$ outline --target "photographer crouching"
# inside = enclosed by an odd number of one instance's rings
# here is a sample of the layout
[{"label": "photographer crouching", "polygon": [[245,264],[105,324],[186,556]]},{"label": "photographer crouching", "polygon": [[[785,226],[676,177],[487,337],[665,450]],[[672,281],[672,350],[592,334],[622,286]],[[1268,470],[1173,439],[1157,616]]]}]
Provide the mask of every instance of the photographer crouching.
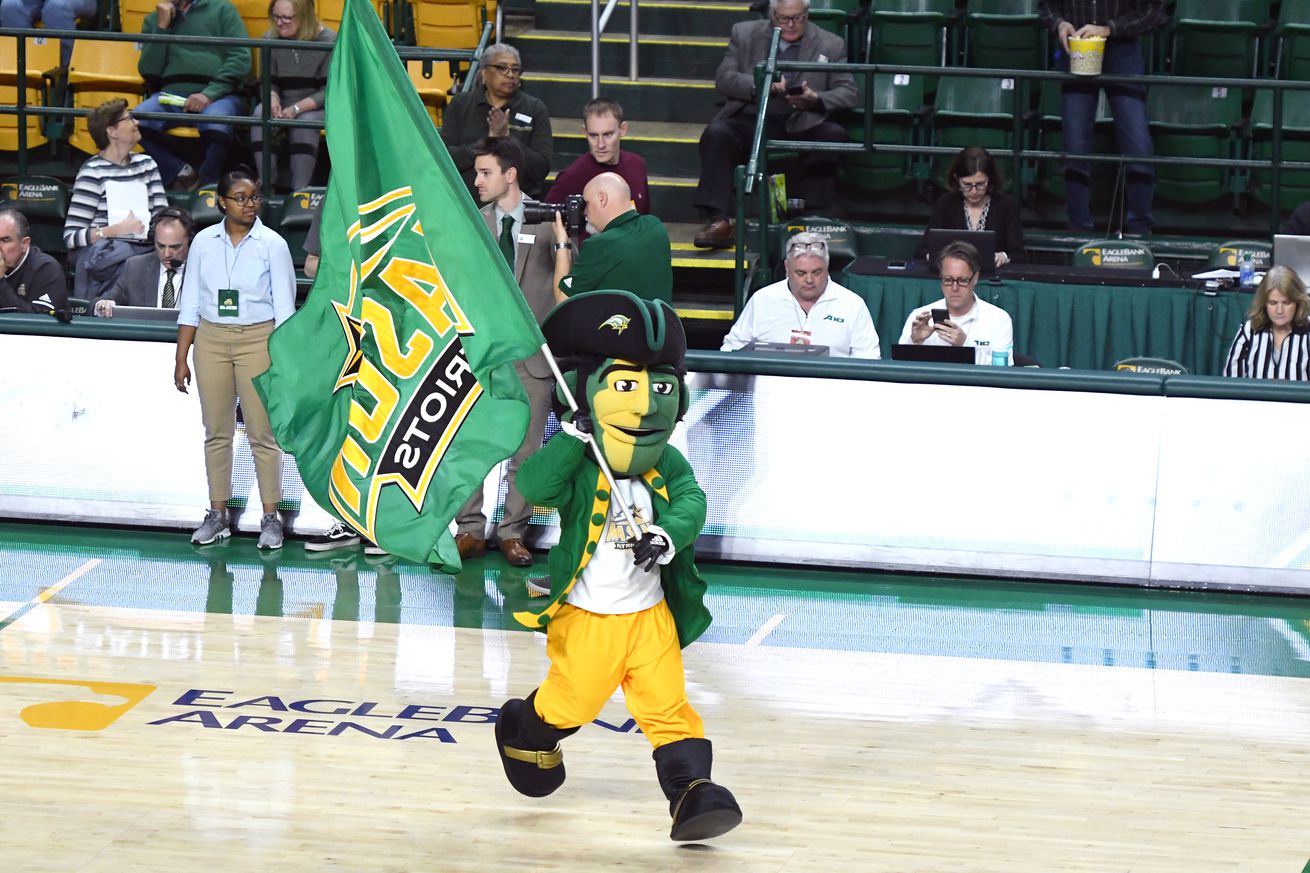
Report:
[{"label": "photographer crouching", "polygon": [[625,290],[649,300],[662,300],[672,305],[672,269],[669,237],[661,221],[653,215],[640,215],[632,204],[629,186],[621,176],[608,171],[595,177],[585,187],[582,195],[585,219],[591,235],[575,259],[562,212],[570,210],[568,204],[554,215],[555,253],[554,278],[557,299],[599,289]]}]

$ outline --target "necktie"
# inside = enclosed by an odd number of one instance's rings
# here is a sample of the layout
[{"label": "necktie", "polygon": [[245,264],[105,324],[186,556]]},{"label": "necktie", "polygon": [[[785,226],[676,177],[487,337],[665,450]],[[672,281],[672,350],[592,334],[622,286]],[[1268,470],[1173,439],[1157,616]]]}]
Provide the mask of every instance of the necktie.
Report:
[{"label": "necktie", "polygon": [[174,285],[174,278],[177,271],[173,269],[167,269],[162,296],[162,308],[174,308],[176,300],[176,293]]},{"label": "necktie", "polygon": [[513,231],[513,223],[514,219],[512,215],[506,214],[502,220],[502,230],[499,240],[499,246],[509,266],[513,270],[515,262],[515,243]]}]

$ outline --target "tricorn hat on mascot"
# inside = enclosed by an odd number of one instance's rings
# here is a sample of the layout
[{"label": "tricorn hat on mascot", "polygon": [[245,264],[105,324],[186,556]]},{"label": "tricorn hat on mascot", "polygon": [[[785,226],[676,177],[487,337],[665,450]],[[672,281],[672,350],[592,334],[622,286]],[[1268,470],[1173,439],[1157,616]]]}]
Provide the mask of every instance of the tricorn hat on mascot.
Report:
[{"label": "tricorn hat on mascot", "polygon": [[667,365],[678,367],[683,363],[687,346],[684,329],[674,309],[666,302],[645,300],[627,291],[602,290],[576,295],[557,305],[548,315],[542,325],[542,331],[553,353],[562,357],[586,357],[615,358],[646,366]]}]

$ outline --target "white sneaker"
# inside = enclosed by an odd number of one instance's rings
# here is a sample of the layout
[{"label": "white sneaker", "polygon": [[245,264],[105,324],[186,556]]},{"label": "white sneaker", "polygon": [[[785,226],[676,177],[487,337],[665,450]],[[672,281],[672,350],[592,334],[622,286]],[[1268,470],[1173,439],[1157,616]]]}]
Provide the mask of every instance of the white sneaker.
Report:
[{"label": "white sneaker", "polygon": [[354,547],[360,543],[360,536],[352,529],[340,522],[335,522],[326,534],[314,537],[306,541],[304,547],[307,552],[324,552],[342,548]]},{"label": "white sneaker", "polygon": [[200,545],[209,545],[219,540],[228,538],[231,534],[226,510],[220,510],[208,509],[201,524],[192,535],[191,542]]},{"label": "white sneaker", "polygon": [[257,545],[258,549],[280,549],[283,544],[283,532],[282,523],[277,513],[265,513],[261,519],[261,532]]},{"label": "white sneaker", "polygon": [[364,554],[370,557],[379,557],[388,556],[389,553],[376,544],[370,541],[365,541]]}]

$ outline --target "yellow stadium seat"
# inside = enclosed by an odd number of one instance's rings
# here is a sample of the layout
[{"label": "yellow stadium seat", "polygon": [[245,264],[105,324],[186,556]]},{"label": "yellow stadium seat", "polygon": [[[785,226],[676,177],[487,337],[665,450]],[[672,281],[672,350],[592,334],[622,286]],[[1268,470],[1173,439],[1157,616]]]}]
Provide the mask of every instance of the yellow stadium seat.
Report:
[{"label": "yellow stadium seat", "polygon": [[411,0],[414,18],[416,44],[422,47],[456,49],[474,49],[481,37],[485,11],[484,0]]},{"label": "yellow stadium seat", "polygon": [[123,33],[140,33],[142,29],[142,24],[145,17],[156,9],[157,0],[118,0],[119,20],[119,30]]},{"label": "yellow stadium seat", "polygon": [[[131,42],[110,42],[78,39],[75,43],[68,73],[68,87],[73,108],[92,109],[109,99],[124,98],[131,108],[139,103],[145,91],[145,84],[139,73],[140,44]],[[77,117],[68,142],[75,148],[89,154],[99,151],[90,136],[85,117]]]},{"label": "yellow stadium seat", "polygon": [[407,65],[409,77],[437,128],[441,127],[442,109],[446,102],[448,93],[454,81],[451,74],[449,64],[445,62],[432,62],[432,74],[430,78],[423,78],[423,62],[418,60],[408,60]]},{"label": "yellow stadium seat", "polygon": [[[24,89],[26,105],[47,105],[48,79],[60,65],[58,40],[30,36],[25,42],[25,68],[20,76],[17,64],[17,42],[10,38],[0,39],[0,103],[17,104],[19,87]],[[1,115],[0,120],[0,151],[18,151],[18,116]],[[38,116],[28,116],[26,122],[26,145],[30,148],[42,145],[48,141]]]}]

